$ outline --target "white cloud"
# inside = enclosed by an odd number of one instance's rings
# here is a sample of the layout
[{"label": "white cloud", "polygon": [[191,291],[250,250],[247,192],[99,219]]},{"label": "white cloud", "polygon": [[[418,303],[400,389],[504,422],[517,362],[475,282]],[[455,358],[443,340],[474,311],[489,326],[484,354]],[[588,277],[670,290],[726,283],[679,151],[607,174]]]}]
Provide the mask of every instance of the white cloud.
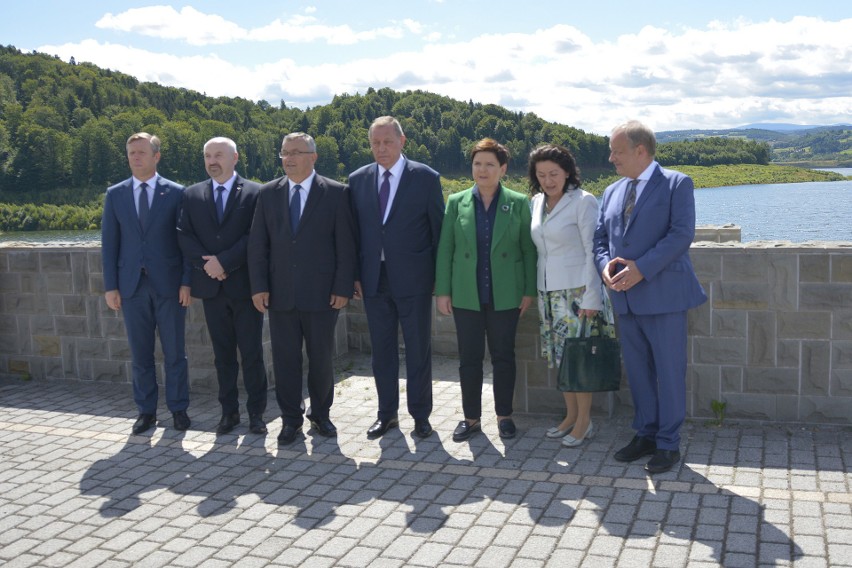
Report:
[{"label": "white cloud", "polygon": [[170,6],[151,6],[147,7],[130,9],[117,15],[108,12],[95,24],[98,28],[115,30],[164,39],[181,40],[193,45],[223,44],[232,42],[237,38],[244,36],[247,32],[238,25],[217,15],[204,14],[189,6],[182,8],[179,12]]},{"label": "white cloud", "polygon": [[[761,121],[812,123],[852,122],[852,19],[829,21],[808,17],[798,17],[786,22],[715,22],[702,29],[665,30],[649,26],[613,41],[595,42],[573,26],[557,25],[527,34],[487,34],[460,41],[406,42],[407,51],[392,51],[385,55],[343,62],[332,48],[323,64],[302,64],[287,58],[265,65],[241,66],[229,61],[227,55],[184,58],[92,42],[42,47],[38,50],[95,63],[149,80],[204,91],[213,96],[228,95],[305,107],[328,103],[334,94],[364,92],[367,88],[422,89],[459,99],[498,104],[537,114],[543,118],[604,134],[626,118],[640,118],[659,130],[730,127]],[[414,22],[370,31],[355,31],[346,26],[324,26],[310,16],[297,16],[298,25],[277,21],[265,27],[266,41],[314,41],[329,33],[341,44],[400,33],[427,33]],[[210,79],[224,74],[236,80],[224,82]]]},{"label": "white cloud", "polygon": [[317,41],[322,41],[332,45],[350,45],[355,43],[383,38],[400,39],[403,35],[403,29],[396,27],[384,27],[362,31],[355,31],[348,25],[331,26],[319,23],[314,16],[292,16],[287,22],[277,19],[265,26],[251,30],[247,39],[254,41],[285,41],[291,43],[307,43]]}]

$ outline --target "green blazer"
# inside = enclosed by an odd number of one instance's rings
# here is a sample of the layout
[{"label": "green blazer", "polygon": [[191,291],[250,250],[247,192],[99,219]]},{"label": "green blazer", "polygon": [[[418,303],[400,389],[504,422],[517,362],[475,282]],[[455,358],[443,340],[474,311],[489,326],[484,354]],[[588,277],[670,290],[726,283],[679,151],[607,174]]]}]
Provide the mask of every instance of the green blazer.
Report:
[{"label": "green blazer", "polygon": [[[495,311],[520,307],[522,296],[537,296],[536,277],[537,252],[530,235],[531,215],[529,199],[523,194],[501,186],[491,248],[492,292]],[[437,255],[435,296],[451,296],[453,307],[480,311],[476,271],[477,255],[476,225],[473,188],[449,196],[442,226]]]}]

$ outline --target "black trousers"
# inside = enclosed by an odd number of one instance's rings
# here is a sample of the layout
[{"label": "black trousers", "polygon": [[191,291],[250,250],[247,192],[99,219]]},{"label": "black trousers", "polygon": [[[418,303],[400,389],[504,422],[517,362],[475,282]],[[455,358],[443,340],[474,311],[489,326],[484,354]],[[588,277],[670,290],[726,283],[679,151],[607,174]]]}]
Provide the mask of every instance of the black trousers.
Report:
[{"label": "black trousers", "polygon": [[493,388],[496,416],[511,416],[513,412],[513,399],[516,376],[515,339],[520,310],[516,308],[507,310],[494,310],[492,305],[483,305],[481,311],[453,308],[453,314],[457,332],[457,338],[460,361],[459,372],[461,386],[463,411],[466,419],[479,419],[482,413],[481,396],[483,381],[483,366],[485,351],[485,341],[487,340],[493,368]]},{"label": "black trousers", "polygon": [[267,377],[264,364],[262,342],[263,314],[256,310],[250,298],[233,299],[220,292],[217,296],[203,300],[204,313],[213,348],[219,391],[218,397],[224,414],[231,414],[239,412],[237,347],[241,356],[243,379],[247,397],[246,407],[249,414],[261,414],[265,411],[267,403]]}]

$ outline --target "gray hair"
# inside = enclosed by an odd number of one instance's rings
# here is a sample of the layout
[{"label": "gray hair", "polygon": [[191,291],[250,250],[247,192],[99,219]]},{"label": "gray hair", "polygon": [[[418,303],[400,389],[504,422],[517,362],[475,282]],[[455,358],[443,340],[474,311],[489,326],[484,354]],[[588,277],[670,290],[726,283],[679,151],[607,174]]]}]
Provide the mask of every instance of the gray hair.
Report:
[{"label": "gray hair", "polygon": [[370,138],[375,127],[392,126],[399,137],[405,136],[400,122],[397,119],[391,116],[382,116],[375,119],[369,127],[368,134]]},{"label": "gray hair", "polygon": [[225,137],[214,137],[207,141],[204,145],[203,149],[205,153],[209,145],[214,144],[227,144],[232,151],[236,154],[237,152],[237,148],[236,144],[232,139]]},{"label": "gray hair", "polygon": [[160,139],[156,136],[145,132],[139,132],[134,134],[129,137],[126,143],[126,148],[130,146],[131,143],[139,140],[143,140],[147,141],[150,145],[154,154],[158,153],[160,151],[161,143]]},{"label": "gray hair", "polygon": [[615,136],[617,133],[624,132],[633,148],[640,145],[644,146],[651,157],[655,157],[656,147],[656,138],[654,132],[647,126],[641,122],[636,120],[631,120],[615,127],[612,132],[612,136]]},{"label": "gray hair", "polygon": [[311,152],[316,153],[317,150],[316,145],[314,138],[307,134],[302,132],[293,132],[285,136],[282,142],[282,150],[285,143],[290,140],[303,140],[306,144]]}]

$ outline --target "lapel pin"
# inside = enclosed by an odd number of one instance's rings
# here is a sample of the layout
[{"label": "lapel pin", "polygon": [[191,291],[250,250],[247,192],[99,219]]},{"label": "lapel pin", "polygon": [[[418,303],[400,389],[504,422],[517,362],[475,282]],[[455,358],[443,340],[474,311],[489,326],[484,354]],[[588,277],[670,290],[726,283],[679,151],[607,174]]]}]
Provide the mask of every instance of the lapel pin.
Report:
[{"label": "lapel pin", "polygon": [[507,212],[510,210],[510,206],[508,204],[504,204],[503,206],[502,204],[502,211]]}]

